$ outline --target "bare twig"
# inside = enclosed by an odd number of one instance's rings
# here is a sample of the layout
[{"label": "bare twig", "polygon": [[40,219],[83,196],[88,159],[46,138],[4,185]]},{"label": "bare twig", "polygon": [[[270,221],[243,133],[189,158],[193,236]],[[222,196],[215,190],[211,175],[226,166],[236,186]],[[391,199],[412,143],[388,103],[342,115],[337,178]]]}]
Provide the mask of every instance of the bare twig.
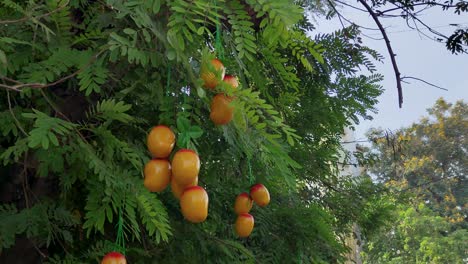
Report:
[{"label": "bare twig", "polygon": [[333,1],[341,4],[345,6],[347,6],[353,9],[363,12],[367,13],[367,11],[365,10],[350,4],[337,0],[335,0]]},{"label": "bare twig", "polygon": [[[407,22],[409,18],[413,19],[414,22],[419,33],[429,38],[429,39],[433,39],[421,31],[417,26],[417,22],[418,22],[433,34],[443,39],[448,40],[448,37],[442,33],[436,30],[433,29],[436,27],[432,27],[428,25],[423,21],[419,18],[418,19],[417,15],[419,12],[412,12],[412,10],[408,8],[412,6],[401,6],[395,3],[391,3],[397,8],[395,9],[401,9],[404,14],[407,18],[406,17]],[[443,5],[433,2],[427,3],[427,2],[423,4],[426,5],[431,5],[429,4],[445,6],[448,8],[450,7],[454,7],[456,6],[451,6]],[[408,25],[409,27],[413,29],[412,27]],[[462,45],[466,46],[466,45],[462,43]],[[424,10],[424,8],[421,10],[420,11]]]},{"label": "bare twig", "polygon": [[407,76],[405,76],[401,78],[402,82],[404,79],[411,79],[416,80],[422,82],[426,84],[442,90],[448,91],[448,89],[441,87],[431,83],[419,78],[415,77]]},{"label": "bare twig", "polygon": [[50,99],[41,88],[40,92],[43,97],[56,113],[66,120],[70,122],[72,121],[66,116],[66,115],[61,112],[58,108]]},{"label": "bare twig", "polygon": [[376,12],[378,16],[382,16],[380,15],[383,14],[394,11],[399,10],[404,10],[406,13],[406,9],[411,7],[422,6],[440,6],[444,8],[452,8],[457,6],[455,5],[447,5],[435,2],[425,2],[421,3],[417,3],[409,5],[402,6],[398,6],[394,8],[386,9],[388,10],[378,11]]},{"label": "bare twig", "polygon": [[396,80],[398,96],[399,107],[401,108],[403,103],[403,96],[401,80],[401,74],[398,68],[398,66],[396,60],[396,56],[394,52],[393,51],[390,41],[384,28],[379,20],[378,16],[365,0],[358,0],[366,9],[372,17],[374,21],[377,25],[381,32],[386,44],[387,49],[389,53],[394,71]]},{"label": "bare twig", "polygon": [[17,118],[16,117],[15,113],[13,111],[11,101],[10,95],[8,89],[7,92],[7,100],[10,113],[13,119],[14,119],[17,126],[23,134],[27,137],[28,137],[28,135]]},{"label": "bare twig", "polygon": [[337,161],[336,163],[342,166],[351,166],[356,167],[360,165],[356,163],[351,163],[341,162]]},{"label": "bare twig", "polygon": [[[28,152],[26,152],[24,156],[24,160],[23,165],[24,165],[22,173],[22,181],[23,193],[24,195],[26,208],[28,208],[29,209],[31,205],[29,200],[28,191],[28,189],[30,193],[34,195],[34,193],[30,190],[27,175],[27,166]],[[34,241],[30,239],[28,239],[31,243],[35,249],[44,259],[48,256],[45,254],[39,249]]]},{"label": "bare twig", "polygon": [[42,258],[46,259],[47,258],[47,254],[46,256],[37,246],[34,242],[29,239],[29,240],[38,253],[42,256]]},{"label": "bare twig", "polygon": [[330,1],[332,0],[327,0],[329,4],[337,15],[339,19],[340,23],[341,24],[343,29],[345,29],[345,26],[342,20],[342,16],[338,11],[336,8],[336,6]]},{"label": "bare twig", "polygon": [[58,12],[64,8],[68,5],[70,1],[69,0],[64,3],[64,4],[49,12],[42,15],[36,17],[32,17],[26,16],[22,18],[14,20],[0,20],[0,24],[10,24],[23,22],[32,19],[38,20],[40,19],[51,15],[57,12]]},{"label": "bare twig", "polygon": [[340,144],[344,144],[359,143],[364,143],[371,142],[367,139],[363,140],[359,140],[349,141],[344,141],[340,142]]},{"label": "bare twig", "polygon": [[2,76],[1,78],[4,80],[18,84],[20,84],[22,83],[18,81],[7,77],[6,76],[4,77]]},{"label": "bare twig", "polygon": [[[342,20],[346,21],[347,22],[352,25],[356,26],[363,29],[370,30],[380,30],[376,28],[371,28],[356,24],[356,23],[350,20],[344,16],[338,11],[336,7],[331,1],[332,0],[327,0],[329,4],[337,15],[341,24],[344,29],[345,27],[345,26]],[[378,40],[378,39],[370,37],[366,35],[361,32],[361,34],[372,39]],[[360,9],[363,11],[366,11],[364,10]],[[339,1],[334,1],[337,2]],[[341,3],[343,2],[338,2]]]},{"label": "bare twig", "polygon": [[373,37],[369,35],[365,34],[361,32],[360,31],[361,36],[362,34],[363,36],[373,40],[378,40],[376,41],[384,40],[384,38],[379,38]]},{"label": "bare twig", "polygon": [[28,158],[27,151],[24,156],[24,161],[23,165],[24,165],[22,173],[22,182],[23,192],[26,206],[29,210],[30,206],[27,190],[28,188],[27,173],[27,156]]}]

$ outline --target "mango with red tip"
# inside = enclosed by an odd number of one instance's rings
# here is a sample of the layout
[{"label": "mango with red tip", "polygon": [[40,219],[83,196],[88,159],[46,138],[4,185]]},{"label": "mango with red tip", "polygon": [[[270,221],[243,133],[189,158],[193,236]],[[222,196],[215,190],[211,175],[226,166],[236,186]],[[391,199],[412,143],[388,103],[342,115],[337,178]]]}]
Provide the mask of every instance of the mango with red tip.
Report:
[{"label": "mango with red tip", "polygon": [[243,213],[238,216],[235,223],[235,229],[236,233],[239,237],[244,238],[249,236],[253,230],[254,226],[254,217],[251,215],[247,213]]},{"label": "mango with red tip", "polygon": [[171,190],[175,198],[180,199],[181,196],[185,189],[189,187],[196,186],[198,185],[198,177],[196,177],[193,182],[190,183],[186,185],[181,185],[178,183],[172,178],[171,183]]},{"label": "mango with red tip", "polygon": [[249,195],[250,194],[244,193],[239,194],[236,198],[234,208],[235,213],[239,215],[240,214],[245,213],[249,213],[253,205],[253,202]]},{"label": "mango with red tip", "polygon": [[252,186],[250,190],[250,196],[251,196],[253,200],[258,206],[263,207],[269,204],[270,200],[270,195],[268,189],[262,184],[256,184]]},{"label": "mango with red tip", "polygon": [[229,85],[234,89],[232,90],[236,90],[237,89],[239,85],[238,78],[236,76],[230,75],[225,75],[224,80],[223,78],[223,82]]},{"label": "mango with red tip", "polygon": [[[201,78],[204,82],[204,86],[209,89],[213,89],[218,85],[220,81],[224,79],[225,73],[225,68],[223,64],[220,60],[216,59],[213,59],[209,62],[215,71],[211,70],[209,66],[205,64],[204,63],[201,67]],[[221,78],[218,77],[220,76]]]},{"label": "mango with red tip", "polygon": [[207,192],[202,187],[198,186],[193,186],[185,189],[180,199],[180,205],[182,213],[185,219],[193,223],[199,223],[205,221],[208,215],[208,206],[209,200]]},{"label": "mango with red tip", "polygon": [[107,254],[106,254],[103,259],[102,258],[101,264],[128,264],[124,255],[118,252],[111,252]]},{"label": "mango with red tip", "polygon": [[220,93],[213,97],[210,108],[210,118],[216,126],[217,125],[223,125],[227,124],[232,120],[234,113],[234,107],[230,106],[232,99],[224,94]]}]

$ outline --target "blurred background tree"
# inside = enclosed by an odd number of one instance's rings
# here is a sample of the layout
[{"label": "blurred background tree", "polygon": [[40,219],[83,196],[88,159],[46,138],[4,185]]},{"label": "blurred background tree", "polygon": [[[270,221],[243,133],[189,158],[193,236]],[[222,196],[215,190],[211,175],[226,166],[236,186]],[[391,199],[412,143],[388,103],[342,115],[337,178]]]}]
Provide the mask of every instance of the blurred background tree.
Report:
[{"label": "blurred background tree", "polygon": [[468,182],[466,175],[468,175],[468,142],[466,137],[468,129],[468,108],[465,102],[461,101],[451,104],[440,98],[432,108],[428,109],[428,116],[409,127],[390,133],[377,128],[369,132],[369,138],[374,142],[368,153],[378,156],[378,161],[370,169],[369,173],[375,176],[378,181],[384,183],[399,203],[398,209],[393,216],[395,222],[370,239],[366,249],[367,263],[463,263],[466,258],[468,234],[467,230]]}]

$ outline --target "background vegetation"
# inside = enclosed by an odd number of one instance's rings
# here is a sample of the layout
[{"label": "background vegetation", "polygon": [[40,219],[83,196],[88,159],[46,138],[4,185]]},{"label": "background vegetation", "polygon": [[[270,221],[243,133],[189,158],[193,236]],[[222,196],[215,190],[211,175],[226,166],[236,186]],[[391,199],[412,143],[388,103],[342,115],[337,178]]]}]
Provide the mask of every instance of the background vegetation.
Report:
[{"label": "background vegetation", "polygon": [[374,233],[366,247],[365,256],[368,263],[462,263],[466,262],[468,238],[467,225],[468,185],[466,176],[468,168],[467,148],[468,142],[466,136],[468,129],[468,108],[465,102],[461,101],[451,104],[440,98],[432,108],[427,110],[429,115],[411,126],[395,132],[390,135],[380,130],[372,130],[369,137],[375,140],[369,152],[378,156],[379,160],[371,169],[372,173],[390,189],[388,190],[397,201],[397,209],[393,214],[394,223],[382,227],[381,231]]}]

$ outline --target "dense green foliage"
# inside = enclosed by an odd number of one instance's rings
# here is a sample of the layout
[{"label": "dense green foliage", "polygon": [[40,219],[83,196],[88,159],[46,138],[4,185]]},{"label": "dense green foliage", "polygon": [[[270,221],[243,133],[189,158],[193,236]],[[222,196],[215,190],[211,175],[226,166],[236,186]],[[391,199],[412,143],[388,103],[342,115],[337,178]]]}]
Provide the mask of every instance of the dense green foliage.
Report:
[{"label": "dense green foliage", "polygon": [[454,229],[452,223],[447,219],[439,215],[423,204],[411,206],[402,206],[396,211],[394,216],[397,220],[392,227],[385,231],[386,233],[375,237],[366,247],[365,255],[366,263],[463,263],[466,255],[468,240],[468,233],[466,229]]},{"label": "dense green foliage", "polygon": [[402,129],[391,135],[385,136],[381,130],[373,130],[370,135],[374,142],[371,152],[378,156],[379,160],[372,168],[372,173],[388,186],[390,191],[399,203],[398,208],[394,213],[392,218],[395,222],[378,232],[370,239],[366,249],[367,263],[463,263],[466,257],[468,237],[466,216],[468,203],[467,197],[468,183],[466,178],[468,167],[468,142],[466,136],[468,129],[468,107],[462,100],[452,105],[440,98],[434,106],[428,110],[429,116],[407,128]]},{"label": "dense green foliage", "polygon": [[[164,0],[100,1],[6,1],[0,2],[0,87],[4,88],[0,103],[1,155],[0,260],[9,263],[16,261],[27,263],[93,263],[114,248],[119,211],[123,216],[127,257],[130,263],[222,263],[245,262],[276,263],[334,263],[342,260],[346,248],[340,238],[348,233],[352,222],[370,223],[381,216],[365,209],[377,198],[372,183],[339,178],[340,138],[343,128],[359,118],[368,116],[381,92],[378,73],[367,76],[358,74],[359,68],[366,67],[373,73],[372,61],[381,57],[360,43],[358,30],[352,27],[326,35],[307,36],[314,26],[307,21],[304,10],[316,10],[306,1],[301,4],[288,0],[207,1]],[[210,197],[209,217],[206,222],[196,225],[185,222],[169,189],[158,195],[148,192],[142,185],[142,167],[149,158],[145,143],[147,132],[155,124],[166,124],[177,132],[177,148],[188,147],[196,149],[201,158],[200,185],[204,186]],[[209,102],[214,93],[203,89],[199,77],[200,64],[222,50],[228,73],[239,76],[241,87],[235,93],[235,119],[227,126],[215,127],[209,119]],[[273,200],[267,208],[253,208],[256,228],[248,240],[237,239],[231,228],[235,218],[232,207],[235,196],[255,182],[263,182],[269,189]],[[226,91],[221,84],[216,91]]]}]

